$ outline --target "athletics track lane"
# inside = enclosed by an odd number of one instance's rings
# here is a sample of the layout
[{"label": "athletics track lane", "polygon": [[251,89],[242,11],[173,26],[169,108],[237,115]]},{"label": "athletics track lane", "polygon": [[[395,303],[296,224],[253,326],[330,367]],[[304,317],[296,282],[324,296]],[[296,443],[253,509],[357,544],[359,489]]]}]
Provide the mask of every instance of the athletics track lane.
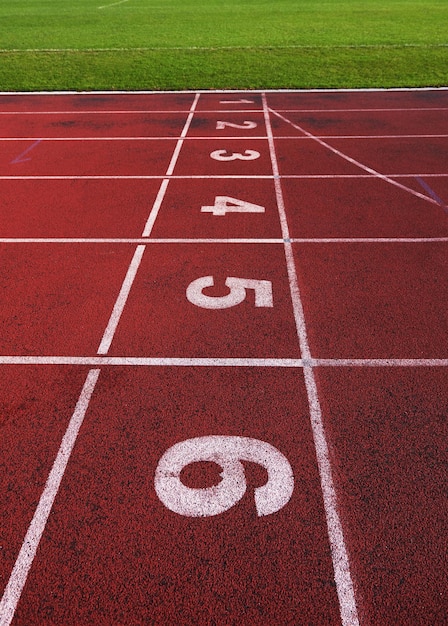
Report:
[{"label": "athletics track lane", "polygon": [[[446,443],[447,217],[439,200],[446,197],[446,160],[440,157],[447,141],[422,135],[444,133],[440,118],[447,115],[447,92],[413,92],[268,94],[264,107],[260,94],[195,94],[4,96],[2,112],[23,111],[30,141],[14,141],[14,126],[7,130],[0,183],[6,209],[1,225],[2,249],[2,286],[7,296],[2,305],[3,356],[18,356],[1,366],[4,451],[1,574],[6,585],[34,510],[42,489],[72,413],[83,422],[22,593],[16,591],[14,624],[136,623],[355,624],[443,623],[446,612]],[[246,491],[238,503],[218,515],[197,517],[169,510],[155,490],[155,477],[160,459],[171,446],[198,437],[217,437],[226,445],[224,457],[241,444],[272,458],[286,485],[285,467],[291,466],[295,487],[274,513],[258,516],[254,498],[271,479],[261,463],[244,461]],[[212,309],[203,306],[224,296],[226,276],[264,282],[263,305],[257,307],[251,287],[239,304]],[[411,155],[426,152],[425,170],[413,168],[419,161],[380,160],[381,146],[411,144],[381,137],[392,134],[413,135]],[[218,483],[216,463],[187,464],[179,478],[184,485],[202,489]],[[216,287],[204,289],[210,300],[185,295],[195,278],[213,275]],[[109,318],[121,286],[131,282],[116,327]],[[225,216],[213,214],[219,196],[237,199]],[[321,402],[329,456],[322,447],[317,399]],[[27,355],[49,356],[48,364],[18,365]],[[332,134],[369,135],[367,140],[328,140]],[[82,358],[91,358],[90,391],[81,391],[88,371]],[[59,237],[59,242],[23,241],[27,237]],[[4,625],[14,598],[1,608]],[[321,136],[341,154],[315,140]],[[382,179],[356,164],[377,169]],[[338,503],[333,504],[331,471]],[[57,356],[66,358],[68,365],[57,365]],[[19,566],[27,562],[22,549]]]}]

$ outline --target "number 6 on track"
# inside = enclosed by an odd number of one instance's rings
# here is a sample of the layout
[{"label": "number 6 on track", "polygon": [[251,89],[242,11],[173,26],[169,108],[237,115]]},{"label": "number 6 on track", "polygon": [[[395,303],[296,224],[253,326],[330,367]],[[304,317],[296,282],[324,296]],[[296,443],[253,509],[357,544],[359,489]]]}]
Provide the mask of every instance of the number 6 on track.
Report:
[{"label": "number 6 on track", "polygon": [[255,307],[273,307],[272,285],[271,281],[228,277],[224,283],[230,290],[229,294],[222,296],[209,296],[204,294],[203,290],[214,285],[214,280],[212,276],[205,276],[195,280],[187,287],[186,296],[189,302],[201,308],[210,309],[224,309],[233,307],[238,305],[244,301],[246,297],[248,288],[254,290],[255,294]]},{"label": "number 6 on track", "polygon": [[[277,512],[287,504],[293,492],[294,484],[293,474],[289,461],[279,450],[270,444],[257,439],[234,436],[218,436],[214,435],[189,439],[176,444],[167,450],[161,458],[156,469],[154,482],[157,495],[164,505],[173,512],[190,517],[207,517],[220,514],[230,509],[241,500],[247,490],[244,469],[241,461],[248,461],[262,466],[267,470],[268,478],[266,484],[255,489],[255,506],[258,516],[264,516]],[[221,481],[218,485],[207,488],[189,488],[181,482],[180,475],[184,467],[193,462],[215,462],[222,468]]]}]

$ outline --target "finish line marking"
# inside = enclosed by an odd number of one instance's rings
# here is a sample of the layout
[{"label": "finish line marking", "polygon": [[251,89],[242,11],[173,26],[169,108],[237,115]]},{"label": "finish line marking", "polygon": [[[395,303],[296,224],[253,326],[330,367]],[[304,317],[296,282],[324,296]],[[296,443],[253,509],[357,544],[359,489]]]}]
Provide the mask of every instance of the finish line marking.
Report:
[{"label": "finish line marking", "polygon": [[310,423],[312,431],[327,525],[327,530],[331,551],[337,593],[339,602],[342,626],[359,626],[359,621],[355,594],[342,524],[339,516],[337,496],[333,480],[333,473],[314,372],[310,365],[311,355],[301,295],[299,287],[283,196],[275,146],[266,94],[262,94],[263,108],[266,127],[279,216],[283,236],[285,257],[297,334],[304,363],[303,372],[310,413]]}]

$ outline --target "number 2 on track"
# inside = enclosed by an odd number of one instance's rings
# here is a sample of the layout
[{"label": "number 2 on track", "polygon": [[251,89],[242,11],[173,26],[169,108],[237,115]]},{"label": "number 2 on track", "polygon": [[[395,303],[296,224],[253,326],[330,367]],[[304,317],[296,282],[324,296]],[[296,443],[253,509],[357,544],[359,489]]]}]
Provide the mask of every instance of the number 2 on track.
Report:
[{"label": "number 2 on track", "polygon": [[228,213],[265,213],[265,207],[229,196],[215,196],[214,206],[201,206],[201,212],[206,212],[211,213],[216,216],[224,216]]},{"label": "number 2 on track", "polygon": [[223,121],[217,121],[216,128],[218,130],[223,130],[227,127],[237,129],[247,129],[247,130],[256,128],[257,127],[257,123],[253,121],[245,121],[241,124],[239,124]]}]

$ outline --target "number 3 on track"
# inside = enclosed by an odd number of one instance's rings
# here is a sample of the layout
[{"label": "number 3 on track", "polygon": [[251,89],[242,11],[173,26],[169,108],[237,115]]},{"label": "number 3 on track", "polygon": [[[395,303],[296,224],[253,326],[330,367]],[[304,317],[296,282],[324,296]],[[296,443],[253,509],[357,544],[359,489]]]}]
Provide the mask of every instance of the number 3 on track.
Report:
[{"label": "number 3 on track", "polygon": [[227,150],[218,150],[214,151],[210,154],[211,158],[219,161],[223,161],[244,160],[244,161],[255,160],[260,157],[260,153],[254,150],[247,149],[242,153],[236,153],[230,152],[229,154]]},{"label": "number 3 on track", "polygon": [[[206,436],[186,440],[176,444],[167,450],[160,459],[155,474],[155,490],[162,503],[170,510],[181,515],[191,517],[207,517],[220,514],[228,510],[238,503],[245,494],[247,487],[242,461],[248,461],[262,466],[267,470],[268,478],[266,484],[255,489],[255,507],[259,517],[275,513],[285,506],[292,496],[294,485],[294,477],[289,461],[279,450],[270,444],[257,439],[234,436]],[[184,467],[192,463],[201,462],[214,462],[222,468],[221,481],[218,485],[201,489],[188,487],[181,482],[180,475]]]},{"label": "number 3 on track", "polygon": [[195,280],[187,287],[186,296],[189,302],[201,308],[210,309],[224,309],[233,307],[242,303],[246,299],[248,289],[255,291],[255,307],[273,307],[272,285],[271,281],[228,277],[224,283],[230,290],[228,294],[223,296],[209,296],[203,293],[204,289],[214,286],[214,280],[213,276],[205,276]]}]

